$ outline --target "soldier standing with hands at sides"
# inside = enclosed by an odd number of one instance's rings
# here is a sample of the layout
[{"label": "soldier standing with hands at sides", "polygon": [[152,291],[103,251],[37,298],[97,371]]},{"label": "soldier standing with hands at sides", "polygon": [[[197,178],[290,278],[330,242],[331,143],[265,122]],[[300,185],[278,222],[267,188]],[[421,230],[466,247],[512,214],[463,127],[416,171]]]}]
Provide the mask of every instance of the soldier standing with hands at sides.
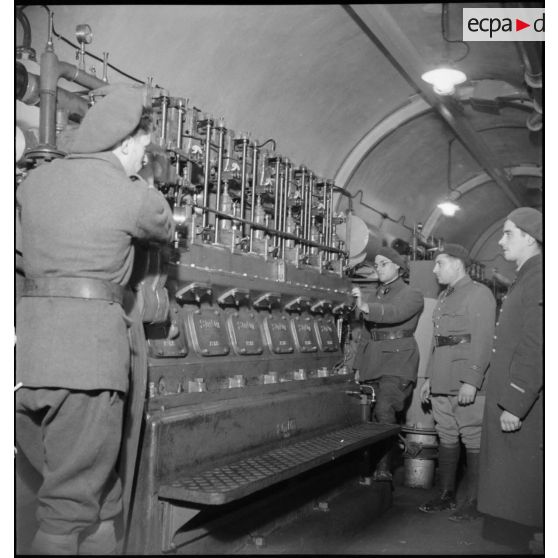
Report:
[{"label": "soldier standing with hands at sides", "polygon": [[[438,496],[420,506],[420,510],[429,513],[447,510],[455,510],[448,518],[455,521],[476,519],[479,515],[477,508],[477,496],[479,472],[479,458],[484,401],[484,381],[490,358],[493,338],[496,303],[491,291],[485,286],[472,280],[466,271],[469,260],[468,252],[462,245],[448,244],[436,254],[433,272],[440,284],[447,287],[440,293],[433,315],[434,332],[432,353],[426,370],[426,379],[419,392],[422,403],[431,402],[435,426],[440,441],[438,462],[441,491]],[[460,440],[465,445],[467,461],[467,485],[465,498],[456,509],[456,473],[460,455]]]},{"label": "soldier standing with hands at sides", "polygon": [[37,513],[39,528],[30,547],[32,553],[63,555],[115,553],[116,547],[115,520],[122,512],[122,486],[115,469],[122,437],[124,400],[128,387],[130,352],[123,301],[134,259],[133,239],[169,242],[173,233],[172,214],[164,196],[141,180],[129,179],[141,169],[146,147],[151,142],[152,112],[144,107],[144,89],[121,87],[110,91],[89,109],[75,135],[69,156],[44,164],[33,170],[16,191],[21,216],[23,264],[26,276],[24,290],[17,309],[16,381],[23,383],[16,393],[16,440],[19,449],[42,476]]},{"label": "soldier standing with hands at sides", "polygon": [[[353,367],[358,370],[359,382],[372,385],[376,395],[376,402],[373,409],[373,421],[381,423],[397,424],[397,413],[403,411],[413,391],[417,376],[419,360],[419,350],[414,335],[424,304],[424,298],[421,292],[409,287],[402,276],[409,271],[404,257],[391,248],[382,246],[376,255],[374,264],[380,281],[375,298],[364,301],[359,287],[353,287],[352,294],[356,299],[356,307],[362,315],[365,325],[355,359]],[[373,477],[374,481],[391,481],[390,459],[392,440],[386,440],[384,455],[377,464]]]},{"label": "soldier standing with hands at sides", "polygon": [[504,541],[514,536],[526,543],[533,532],[543,528],[543,393],[543,269],[542,258],[543,224],[541,211],[528,207],[520,207],[511,212],[505,220],[499,245],[503,248],[504,258],[517,264],[517,275],[504,299],[496,324],[495,339],[488,380],[481,452],[481,477],[479,495],[479,510],[485,514],[485,534],[498,535],[498,530],[506,530]]}]

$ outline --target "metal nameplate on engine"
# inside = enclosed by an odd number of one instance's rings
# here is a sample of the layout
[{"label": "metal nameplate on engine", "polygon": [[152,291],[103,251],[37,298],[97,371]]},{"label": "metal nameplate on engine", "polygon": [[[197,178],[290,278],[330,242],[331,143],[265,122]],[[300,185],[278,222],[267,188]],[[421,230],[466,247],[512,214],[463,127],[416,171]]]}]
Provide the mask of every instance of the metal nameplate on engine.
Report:
[{"label": "metal nameplate on engine", "polygon": [[242,313],[234,312],[227,317],[227,323],[232,343],[236,352],[242,355],[260,355],[263,351],[263,343],[260,328],[253,312],[247,313]]},{"label": "metal nameplate on engine", "polygon": [[313,325],[313,318],[306,316],[304,317],[296,316],[291,319],[291,325],[294,338],[300,352],[317,352],[318,348],[316,337]]},{"label": "metal nameplate on engine", "polygon": [[289,329],[288,317],[281,315],[271,315],[265,317],[263,321],[265,334],[267,342],[273,353],[280,354],[284,354],[293,353],[295,349],[291,333]]},{"label": "metal nameplate on engine", "polygon": [[226,355],[230,352],[230,348],[225,327],[220,312],[211,310],[194,310],[187,313],[186,323],[191,336],[194,348],[201,356],[221,356]]},{"label": "metal nameplate on engine", "polygon": [[339,350],[339,343],[337,333],[337,328],[334,319],[330,316],[316,319],[315,318],[314,325],[317,338],[320,349],[325,352],[334,352]]},{"label": "metal nameplate on engine", "polygon": [[188,351],[186,340],[181,328],[178,323],[173,322],[172,324],[153,324],[145,325],[145,334],[149,352],[149,356],[158,358],[183,357],[187,355]]}]

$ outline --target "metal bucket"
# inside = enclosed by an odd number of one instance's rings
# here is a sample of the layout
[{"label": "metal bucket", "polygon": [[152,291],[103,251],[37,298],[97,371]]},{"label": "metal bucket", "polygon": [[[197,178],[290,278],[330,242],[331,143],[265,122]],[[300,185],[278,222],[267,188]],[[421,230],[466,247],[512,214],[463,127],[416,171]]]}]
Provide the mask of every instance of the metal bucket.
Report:
[{"label": "metal bucket", "polygon": [[407,426],[403,426],[401,429],[402,434],[405,436],[405,440],[409,442],[413,442],[418,443],[422,445],[429,446],[436,446],[438,442],[437,434],[435,430],[429,430],[414,428]]},{"label": "metal bucket", "polygon": [[404,461],[404,485],[413,488],[421,488],[428,489],[432,487],[434,482],[435,466],[435,459],[405,458]]},{"label": "metal bucket", "polygon": [[405,449],[404,458],[404,482],[405,486],[416,488],[423,488],[427,489],[433,487],[438,445],[437,434],[435,430],[424,430],[405,426],[401,429],[404,436]]}]

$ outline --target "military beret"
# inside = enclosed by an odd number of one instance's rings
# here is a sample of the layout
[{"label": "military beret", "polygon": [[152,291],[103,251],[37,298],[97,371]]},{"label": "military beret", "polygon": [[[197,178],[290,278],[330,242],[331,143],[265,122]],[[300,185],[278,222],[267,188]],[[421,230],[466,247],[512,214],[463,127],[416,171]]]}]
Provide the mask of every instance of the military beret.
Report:
[{"label": "military beret", "polygon": [[112,148],[120,141],[124,139],[133,132],[140,122],[144,101],[143,89],[131,87],[119,87],[100,99],[88,110],[75,134],[70,149],[70,153],[92,153],[106,151]]},{"label": "military beret", "polygon": [[520,229],[527,233],[541,243],[543,242],[543,236],[542,213],[536,209],[531,207],[521,207],[514,210],[508,215],[506,219],[512,222]]},{"label": "military beret", "polygon": [[467,267],[470,263],[470,259],[469,252],[461,245],[448,243],[438,250],[436,255],[446,254],[452,257],[460,259]]},{"label": "military beret", "polygon": [[392,248],[384,246],[377,251],[376,255],[381,255],[385,257],[397,265],[402,268],[403,271],[408,271],[408,265],[404,257]]}]

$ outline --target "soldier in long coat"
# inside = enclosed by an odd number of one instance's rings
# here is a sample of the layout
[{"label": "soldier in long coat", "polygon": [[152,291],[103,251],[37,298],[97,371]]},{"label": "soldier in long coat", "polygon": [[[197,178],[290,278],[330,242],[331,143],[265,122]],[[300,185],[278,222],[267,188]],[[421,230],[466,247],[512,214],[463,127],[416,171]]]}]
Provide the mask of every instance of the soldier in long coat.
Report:
[{"label": "soldier in long coat", "polygon": [[[424,298],[421,292],[410,287],[403,279],[403,274],[408,271],[407,264],[404,258],[394,250],[383,246],[375,257],[375,266],[380,282],[375,297],[364,301],[360,288],[354,287],[352,293],[356,298],[356,305],[364,320],[364,327],[353,367],[359,370],[359,382],[372,385],[375,391],[376,401],[373,410],[373,421],[393,424],[397,423],[397,413],[403,411],[412,394],[417,377],[419,358],[419,351],[414,335],[424,304]],[[384,455],[377,464],[373,478],[378,481],[391,480],[390,461],[390,442],[387,440]]]},{"label": "soldier in long coat", "polygon": [[505,221],[500,245],[503,249],[505,259],[517,263],[518,273],[505,298],[496,324],[495,339],[488,380],[481,452],[481,475],[479,491],[479,510],[491,516],[515,523],[507,525],[510,532],[517,531],[516,523],[534,528],[541,528],[543,524],[543,368],[542,353],[543,337],[542,324],[543,320],[542,215],[536,209],[524,207],[514,210]]},{"label": "soldier in long coat", "polygon": [[130,359],[126,317],[123,305],[124,289],[130,277],[134,258],[133,238],[168,242],[173,235],[172,214],[164,196],[142,181],[128,178],[139,171],[151,134],[151,115],[144,109],[142,90],[127,88],[108,93],[87,112],[75,136],[71,155],[34,169],[16,191],[21,215],[23,264],[26,276],[23,294],[17,306],[16,380],[23,385],[16,393],[16,439],[19,449],[43,477],[38,494],[38,529],[30,550],[39,554],[100,554],[114,552],[116,544],[114,520],[122,510],[121,487],[115,468],[121,441],[124,397],[127,390]]}]

